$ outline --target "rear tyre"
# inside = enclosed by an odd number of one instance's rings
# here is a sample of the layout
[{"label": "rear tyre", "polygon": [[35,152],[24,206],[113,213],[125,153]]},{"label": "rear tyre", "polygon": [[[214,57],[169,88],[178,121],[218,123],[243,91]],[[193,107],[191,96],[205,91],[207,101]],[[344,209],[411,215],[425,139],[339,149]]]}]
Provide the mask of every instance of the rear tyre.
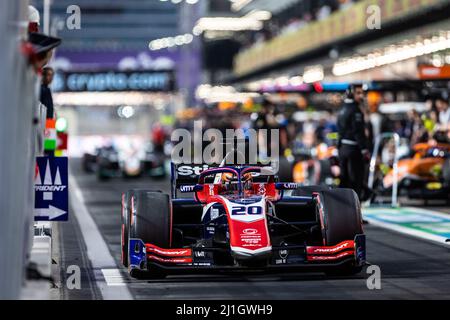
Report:
[{"label": "rear tyre", "polygon": [[[163,164],[161,167],[154,168],[152,171],[153,171],[151,174],[151,178],[155,179],[156,180],[161,180],[167,177],[165,166],[164,168]],[[154,172],[155,170],[156,172],[155,174]]]},{"label": "rear tyre", "polygon": [[[319,192],[319,202],[322,207],[324,228],[322,235],[327,246],[332,246],[347,240],[353,240],[357,234],[363,234],[362,219],[360,203],[356,194],[352,189],[334,189]],[[325,272],[329,275],[353,275],[361,272],[363,266],[358,266],[352,263]]]},{"label": "rear tyre", "polygon": [[103,169],[101,168],[103,167],[99,167],[97,171],[97,179],[100,181],[105,181],[109,179],[109,176],[105,174]]},{"label": "rear tyre", "polygon": [[[130,238],[140,239],[145,243],[150,243],[163,248],[169,248],[171,244],[171,212],[169,196],[160,192],[142,191],[135,191],[132,198],[133,204],[135,210],[131,213]],[[148,268],[149,273],[144,276],[146,277],[161,278],[165,276],[164,272],[154,269]],[[135,275],[141,277],[141,273],[137,272]]]},{"label": "rear tyre", "polygon": [[92,169],[91,165],[92,161],[89,155],[85,154],[84,154],[82,158],[82,170],[86,173],[92,173]]}]

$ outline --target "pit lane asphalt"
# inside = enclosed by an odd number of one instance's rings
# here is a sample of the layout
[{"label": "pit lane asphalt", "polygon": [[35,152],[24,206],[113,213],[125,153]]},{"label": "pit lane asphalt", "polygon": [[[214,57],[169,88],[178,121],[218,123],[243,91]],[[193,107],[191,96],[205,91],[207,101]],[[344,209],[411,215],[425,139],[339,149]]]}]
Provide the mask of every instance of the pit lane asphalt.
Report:
[{"label": "pit lane asphalt", "polygon": [[[168,182],[148,179],[129,180],[119,179],[112,179],[106,182],[98,182],[95,176],[82,173],[79,159],[70,159],[71,171],[81,190],[88,210],[101,233],[116,264],[108,267],[120,269],[125,283],[134,299],[319,299],[450,299],[450,248],[427,241],[400,234],[369,225],[364,226],[367,237],[367,260],[372,264],[381,267],[381,290],[368,290],[367,279],[370,275],[364,270],[361,274],[351,277],[327,277],[320,273],[290,273],[263,275],[195,275],[171,276],[163,280],[136,280],[130,277],[120,265],[120,203],[121,193],[132,188],[144,188],[168,190],[169,186]],[[101,278],[101,270],[95,270],[86,258],[86,246],[96,244],[83,244],[76,219],[72,213],[71,221],[64,226],[65,236],[59,239],[62,250],[71,254],[61,255],[61,259],[69,258],[73,260],[82,260],[82,294],[77,294],[61,285],[61,299],[95,299],[101,296],[95,286],[95,279]],[[68,265],[74,261],[61,261],[61,266]],[[62,283],[67,275],[61,271]],[[444,207],[435,207],[436,210],[449,210]]]}]

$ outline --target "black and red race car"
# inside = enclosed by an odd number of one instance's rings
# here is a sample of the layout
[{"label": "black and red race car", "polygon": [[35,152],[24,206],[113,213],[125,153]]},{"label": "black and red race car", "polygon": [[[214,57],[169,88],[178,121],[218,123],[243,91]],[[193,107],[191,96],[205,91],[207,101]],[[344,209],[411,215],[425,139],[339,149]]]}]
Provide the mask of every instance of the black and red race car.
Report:
[{"label": "black and red race car", "polygon": [[[360,202],[352,189],[330,189],[326,187],[303,187],[295,183],[279,183],[272,169],[266,167],[248,166],[231,166],[211,168],[207,166],[172,165],[172,194],[148,190],[130,190],[122,195],[122,263],[133,277],[163,277],[169,274],[192,272],[211,272],[240,270],[285,271],[322,271],[328,274],[341,275],[351,275],[360,272],[365,263],[365,236],[363,232]],[[191,193],[192,197],[178,197],[178,192]]]}]

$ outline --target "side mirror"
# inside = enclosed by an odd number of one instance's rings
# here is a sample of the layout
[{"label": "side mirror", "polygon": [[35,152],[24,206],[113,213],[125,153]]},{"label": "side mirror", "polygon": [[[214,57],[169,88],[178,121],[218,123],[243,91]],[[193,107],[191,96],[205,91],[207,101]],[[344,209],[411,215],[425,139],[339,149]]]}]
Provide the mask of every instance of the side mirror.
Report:
[{"label": "side mirror", "polygon": [[202,184],[196,184],[194,187],[193,191],[196,192],[203,191],[204,189],[204,185]]},{"label": "side mirror", "polygon": [[276,183],[275,186],[276,189],[279,190],[294,190],[302,186],[298,183]]},{"label": "side mirror", "polygon": [[195,193],[195,198],[198,203],[202,203],[202,204],[206,203],[205,198],[205,197],[202,191],[204,190],[204,185],[202,184],[197,184],[193,186],[193,190]]}]

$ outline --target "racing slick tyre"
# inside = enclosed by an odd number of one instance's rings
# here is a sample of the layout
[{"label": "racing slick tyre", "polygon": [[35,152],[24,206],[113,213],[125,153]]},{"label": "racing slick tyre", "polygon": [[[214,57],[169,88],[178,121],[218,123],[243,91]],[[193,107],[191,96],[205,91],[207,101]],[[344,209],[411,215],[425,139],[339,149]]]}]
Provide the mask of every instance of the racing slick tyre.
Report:
[{"label": "racing slick tyre", "polygon": [[104,173],[102,169],[103,168],[98,168],[97,173],[97,178],[98,180],[104,182],[102,181],[107,181],[109,178],[109,176]]},{"label": "racing slick tyre", "polygon": [[[130,238],[140,239],[145,243],[150,243],[163,248],[169,248],[171,239],[171,212],[169,195],[159,192],[139,190],[134,192],[131,200],[135,212],[131,212],[130,221]],[[143,274],[137,270],[131,274],[133,277],[154,278],[161,278],[165,277],[164,272],[152,268],[148,268],[148,273]]]},{"label": "racing slick tyre", "polygon": [[166,169],[163,167],[159,168],[155,168],[154,170],[159,172],[155,174],[153,173],[151,174],[151,178],[155,180],[162,180],[167,177]]},{"label": "racing slick tyre", "polygon": [[92,163],[95,161],[91,155],[85,154],[84,154],[82,158],[82,168],[83,172],[87,173],[91,173],[93,172],[92,167]]},{"label": "racing slick tyre", "polygon": [[[323,237],[327,246],[332,246],[347,240],[353,240],[357,234],[363,234],[362,219],[360,203],[356,194],[352,189],[334,189],[330,190],[320,191],[318,197],[319,204],[322,208],[323,220],[325,225],[323,229]],[[357,266],[353,264],[348,264],[325,272],[328,275],[353,275],[361,272],[363,266]]]},{"label": "racing slick tyre", "polygon": [[[139,192],[140,190],[133,189],[126,192],[122,194],[121,226],[121,261],[124,267],[129,267],[129,242],[130,226],[131,204],[131,199],[135,192]],[[157,192],[162,193],[162,191],[158,190],[152,191],[153,192]]]}]

